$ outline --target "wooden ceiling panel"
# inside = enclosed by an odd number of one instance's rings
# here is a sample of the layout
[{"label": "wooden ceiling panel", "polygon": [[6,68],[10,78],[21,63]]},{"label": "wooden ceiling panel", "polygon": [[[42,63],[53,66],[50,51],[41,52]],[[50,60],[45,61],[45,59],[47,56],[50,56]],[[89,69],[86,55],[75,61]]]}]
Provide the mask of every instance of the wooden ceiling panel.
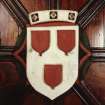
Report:
[{"label": "wooden ceiling panel", "polygon": [[105,47],[105,29],[104,31],[105,23],[105,8],[103,8],[103,9],[100,13],[99,11],[99,15],[98,13],[96,17],[94,17],[94,18],[89,24],[86,28],[87,35],[88,35],[91,47],[96,47],[101,48]]},{"label": "wooden ceiling panel", "polygon": [[85,5],[86,1],[87,0],[62,0],[61,3],[62,1],[61,6],[61,8],[64,9],[74,10],[78,11]]},{"label": "wooden ceiling panel", "polygon": [[17,36],[20,34],[21,30],[19,26],[17,26],[16,22],[14,20],[5,8],[1,3],[0,5],[0,45],[3,46],[14,46],[16,42]]},{"label": "wooden ceiling panel", "polygon": [[[48,1],[50,1],[50,0],[20,0],[25,7],[29,12],[31,12],[39,10],[44,10],[48,9],[49,5]],[[59,6],[60,4],[60,8],[62,9],[66,9],[67,11],[67,9],[72,10],[76,10],[77,11],[83,7],[87,1],[88,0],[61,0]],[[51,0],[51,4],[52,5],[56,5],[56,1],[55,0]]]},{"label": "wooden ceiling panel", "polygon": [[105,104],[105,81],[104,83],[105,79],[105,63],[98,62],[96,63],[92,63],[91,66],[90,66],[87,74],[85,80],[86,85],[90,91],[90,92],[94,93],[93,94],[101,103],[103,105]]},{"label": "wooden ceiling panel", "polygon": [[45,0],[21,0],[22,3],[29,12],[38,11],[36,10],[40,11],[38,10],[43,10],[48,9],[48,5],[47,7],[48,3],[47,5],[48,2]]}]

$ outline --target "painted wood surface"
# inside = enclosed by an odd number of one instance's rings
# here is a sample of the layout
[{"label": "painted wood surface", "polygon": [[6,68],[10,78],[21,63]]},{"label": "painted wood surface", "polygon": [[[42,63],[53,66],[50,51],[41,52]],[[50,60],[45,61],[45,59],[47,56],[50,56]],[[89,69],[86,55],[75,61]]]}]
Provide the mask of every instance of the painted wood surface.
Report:
[{"label": "painted wood surface", "polygon": [[[66,93],[52,102],[50,100],[36,92],[32,89],[28,82],[20,83],[21,79],[18,75],[12,76],[13,74],[11,73],[17,74],[15,70],[16,68],[13,71],[14,66],[9,66],[5,67],[4,68],[3,63],[0,62],[0,81],[1,79],[0,86],[0,97],[1,99],[4,95],[4,98],[8,98],[6,102],[5,100],[0,101],[0,104],[7,105],[53,105],[84,105],[80,98],[72,89],[70,90]],[[94,17],[94,18],[84,30],[88,36],[91,48],[93,51],[93,48],[97,48],[101,49],[103,55],[101,58],[98,57],[94,59],[99,62],[94,62],[92,61],[93,63],[89,66],[87,74],[85,78],[84,82],[88,88],[91,94],[92,93],[96,99],[100,104],[96,104],[99,105],[104,105],[105,103],[105,87],[104,83],[105,75],[105,63],[104,65],[105,60],[104,59],[105,53],[104,49],[105,45],[104,31],[105,21],[105,8],[103,8],[98,15]],[[4,6],[0,4],[0,43],[1,45],[14,46],[16,42],[18,36],[21,32],[21,30],[19,27],[10,15],[8,11],[6,10]],[[20,0],[24,6],[28,11],[30,14],[30,12],[49,9],[48,2],[48,0]],[[62,0],[60,4],[60,9],[67,9],[80,11],[87,2],[86,0]],[[55,5],[55,0],[52,0],[52,8],[53,10],[56,6]],[[10,71],[7,70],[11,67]],[[100,54],[101,56],[101,52],[96,54]],[[100,58],[102,61],[100,63]],[[10,75],[11,76],[6,76],[6,75]],[[87,104],[85,105],[89,105],[91,104]],[[1,54],[0,56],[1,58]],[[12,86],[11,84],[12,82]]]}]

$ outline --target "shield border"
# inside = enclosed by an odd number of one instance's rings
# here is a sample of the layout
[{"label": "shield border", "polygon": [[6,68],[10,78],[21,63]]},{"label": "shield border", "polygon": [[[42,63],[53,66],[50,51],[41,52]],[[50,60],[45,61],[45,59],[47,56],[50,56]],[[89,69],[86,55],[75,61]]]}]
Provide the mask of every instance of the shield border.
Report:
[{"label": "shield border", "polygon": [[[46,86],[44,86],[42,82],[39,82],[40,79],[36,79],[36,81],[33,77],[33,74],[31,70],[31,73],[28,66],[27,67],[27,76],[28,80],[33,88],[40,93],[45,96],[51,99],[52,100],[63,94],[71,88],[74,84],[78,77],[78,69],[79,67],[77,67],[77,69],[75,73],[75,78],[76,79],[72,80],[72,85],[70,85],[71,80],[68,80],[68,82],[63,82],[63,87],[61,82],[61,84],[56,90],[55,92],[55,90],[49,91],[48,87],[46,90]],[[76,43],[78,48],[77,49],[78,51],[79,47],[79,27],[77,26],[51,26],[49,27],[29,27],[27,29],[27,42],[29,42],[30,44],[27,44],[27,54],[30,50],[30,47],[29,47],[31,43],[31,40],[29,40],[30,34],[31,36],[31,31],[38,30],[42,30],[42,29],[43,28],[43,30],[48,30],[48,29],[51,30],[65,29],[74,30],[76,31]],[[41,71],[39,72],[43,74],[43,72]],[[27,56],[27,60],[28,61],[28,58]],[[76,52],[79,53],[79,52],[80,51]],[[29,63],[27,62],[27,64]],[[76,65],[78,66],[78,64]],[[74,78],[73,76],[72,78]]]}]

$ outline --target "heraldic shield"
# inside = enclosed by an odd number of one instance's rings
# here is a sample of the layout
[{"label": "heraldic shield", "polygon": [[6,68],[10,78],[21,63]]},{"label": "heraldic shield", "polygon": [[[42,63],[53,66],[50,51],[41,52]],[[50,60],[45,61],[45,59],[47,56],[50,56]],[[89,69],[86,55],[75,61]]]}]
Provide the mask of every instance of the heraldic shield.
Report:
[{"label": "heraldic shield", "polygon": [[[79,30],[78,25],[75,25],[76,18],[77,14],[77,12],[73,11],[55,10],[51,11],[43,11],[35,12],[31,14],[30,15],[31,26],[27,28],[27,77],[30,83],[34,89],[43,95],[47,97],[52,100],[56,98],[61,95],[67,91],[73,86],[76,81],[78,77],[78,60],[79,40]],[[65,25],[61,25],[62,23],[62,21],[67,22],[68,25],[64,24]],[[56,23],[52,25],[53,22],[55,22]],[[72,16],[70,15],[71,13],[72,15]],[[40,24],[43,23],[45,24]]]}]

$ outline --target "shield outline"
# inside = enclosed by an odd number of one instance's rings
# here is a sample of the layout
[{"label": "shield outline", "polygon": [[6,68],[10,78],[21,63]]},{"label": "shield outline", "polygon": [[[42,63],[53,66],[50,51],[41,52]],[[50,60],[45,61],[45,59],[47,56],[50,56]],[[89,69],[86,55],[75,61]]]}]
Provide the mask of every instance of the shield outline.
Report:
[{"label": "shield outline", "polygon": [[[58,26],[42,27],[28,27],[27,30],[27,43],[28,41],[27,46],[27,77],[29,81],[29,82],[35,90],[42,94],[43,95],[51,99],[52,100],[63,94],[71,88],[74,84],[78,77],[78,59],[80,58],[78,58],[79,42],[79,27],[75,25],[76,26]],[[36,71],[36,74],[36,75],[35,74],[34,76],[35,72],[31,70],[30,72],[29,67],[29,63],[31,59],[29,59],[29,57],[28,53],[32,53],[30,54],[34,53],[30,50],[31,42],[30,38],[31,34],[31,31],[40,30],[38,31],[43,30],[59,30],[57,29],[61,29],[65,30],[63,29],[75,30],[76,34],[76,52],[77,50],[76,57],[77,59],[74,59],[74,61],[76,60],[76,66],[73,67],[75,67],[75,71],[73,71],[74,73],[71,78],[72,79],[63,80],[63,84],[62,82],[61,85],[60,85],[54,90],[49,89],[47,85],[46,87],[44,81],[41,80],[40,82],[40,79],[37,79],[40,73],[42,77],[43,71],[34,70]],[[67,72],[65,73],[63,73],[63,77],[67,77],[68,78]],[[38,55],[37,52],[36,55]],[[36,78],[35,80],[35,75],[36,77]],[[39,71],[39,74],[37,74],[38,73]]]}]

